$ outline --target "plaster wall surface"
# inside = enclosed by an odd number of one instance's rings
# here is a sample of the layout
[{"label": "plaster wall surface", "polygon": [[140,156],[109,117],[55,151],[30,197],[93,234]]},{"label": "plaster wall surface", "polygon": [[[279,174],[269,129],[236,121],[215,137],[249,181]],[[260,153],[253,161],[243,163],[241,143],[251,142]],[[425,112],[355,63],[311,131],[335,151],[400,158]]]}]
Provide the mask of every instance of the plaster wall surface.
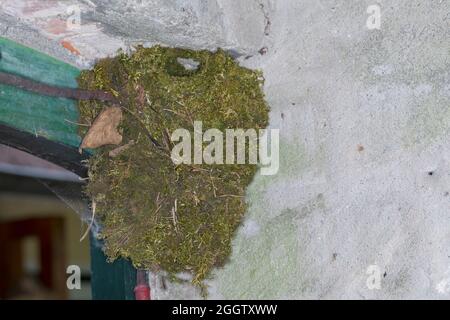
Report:
[{"label": "plaster wall surface", "polygon": [[[270,128],[280,128],[280,170],[275,176],[257,175],[247,192],[249,207],[244,224],[236,235],[230,260],[224,268],[216,270],[208,282],[210,298],[256,299],[287,298],[354,298],[358,299],[391,298],[450,298],[450,2],[442,0],[353,1],[335,0],[239,1],[235,0],[59,1],[4,0],[0,2],[0,29],[4,36],[26,44],[82,67],[90,66],[97,58],[113,54],[119,48],[126,48],[137,43],[190,47],[197,49],[222,47],[231,51],[244,66],[263,70],[265,79],[264,89],[270,108]],[[199,298],[199,292],[190,286],[169,284],[162,290],[159,275],[152,274],[150,281],[155,298]],[[67,10],[69,5],[79,5],[81,13],[81,26],[75,30],[67,30]],[[370,5],[378,5],[381,11],[380,29],[369,29],[371,14],[366,11]]]}]

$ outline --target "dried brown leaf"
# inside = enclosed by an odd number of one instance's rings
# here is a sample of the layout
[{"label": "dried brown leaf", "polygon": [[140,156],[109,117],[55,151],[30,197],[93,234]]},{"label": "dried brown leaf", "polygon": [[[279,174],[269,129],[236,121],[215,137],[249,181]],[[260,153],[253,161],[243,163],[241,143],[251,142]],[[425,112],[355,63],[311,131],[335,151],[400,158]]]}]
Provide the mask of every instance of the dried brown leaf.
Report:
[{"label": "dried brown leaf", "polygon": [[122,135],[118,131],[118,126],[122,118],[122,112],[121,108],[116,106],[112,106],[104,109],[97,117],[94,121],[92,125],[87,133],[84,138],[80,146],[80,150],[87,148],[94,149],[106,145],[119,145],[122,141]]}]

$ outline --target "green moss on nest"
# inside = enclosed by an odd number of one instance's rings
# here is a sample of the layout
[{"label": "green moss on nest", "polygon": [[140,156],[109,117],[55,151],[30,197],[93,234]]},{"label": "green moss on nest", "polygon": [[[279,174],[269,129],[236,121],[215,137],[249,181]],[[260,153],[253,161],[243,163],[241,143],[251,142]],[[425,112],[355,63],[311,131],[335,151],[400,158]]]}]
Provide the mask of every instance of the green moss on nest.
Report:
[{"label": "green moss on nest", "polygon": [[[105,240],[105,252],[111,260],[121,256],[130,258],[136,267],[154,270],[163,269],[172,274],[183,271],[192,272],[194,284],[200,285],[212,268],[222,266],[231,252],[231,240],[246,210],[245,189],[252,179],[257,169],[255,165],[175,165],[170,158],[171,141],[167,138],[176,128],[185,128],[193,132],[193,121],[203,120],[203,129],[250,128],[258,129],[266,127],[268,119],[268,109],[261,90],[262,78],[260,73],[241,67],[221,49],[216,52],[183,50],[156,46],[152,48],[138,48],[131,56],[121,53],[116,57],[99,61],[91,71],[84,71],[79,80],[80,87],[88,89],[102,89],[112,92],[120,99],[124,112],[121,128],[123,135],[123,145],[133,140],[134,144],[112,159],[108,154],[115,146],[100,147],[89,162],[89,181],[85,192],[96,202],[97,212],[103,226],[101,235]],[[81,123],[91,123],[105,105],[97,101],[80,102]],[[201,63],[196,71],[188,71],[176,62],[178,57],[191,58]],[[157,149],[148,136],[155,137],[161,147]],[[175,220],[173,212],[176,203]]]}]

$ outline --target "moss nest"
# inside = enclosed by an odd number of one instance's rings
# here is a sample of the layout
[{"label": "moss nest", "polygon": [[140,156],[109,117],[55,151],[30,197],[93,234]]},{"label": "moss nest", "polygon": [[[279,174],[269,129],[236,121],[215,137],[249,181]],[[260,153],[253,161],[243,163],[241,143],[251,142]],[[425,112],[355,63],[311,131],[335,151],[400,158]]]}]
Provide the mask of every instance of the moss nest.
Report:
[{"label": "moss nest", "polygon": [[[112,158],[110,152],[119,146],[104,146],[96,149],[89,163],[89,179],[84,192],[96,203],[96,214],[102,227],[100,236],[105,242],[105,252],[111,261],[119,257],[129,258],[136,267],[155,271],[164,270],[173,275],[179,272],[190,272],[193,276],[193,284],[201,285],[212,268],[223,266],[231,252],[232,238],[246,211],[245,192],[257,169],[255,164],[229,165],[183,164],[175,165],[169,156],[173,143],[169,138],[174,129],[185,128],[193,134],[193,121],[203,121],[203,131],[213,127],[223,131],[228,128],[261,129],[268,125],[268,108],[262,92],[262,75],[258,72],[241,67],[226,53],[220,49],[215,52],[178,49],[156,46],[151,48],[138,47],[131,55],[120,52],[116,57],[100,60],[92,70],[83,71],[79,78],[79,87],[87,89],[100,89],[113,93],[124,111],[119,130],[123,137],[121,152]],[[97,115],[108,106],[99,101],[79,102],[80,123],[92,124]],[[200,63],[196,70],[187,69],[178,62],[178,58],[192,59]],[[82,137],[88,129],[81,126]]]}]

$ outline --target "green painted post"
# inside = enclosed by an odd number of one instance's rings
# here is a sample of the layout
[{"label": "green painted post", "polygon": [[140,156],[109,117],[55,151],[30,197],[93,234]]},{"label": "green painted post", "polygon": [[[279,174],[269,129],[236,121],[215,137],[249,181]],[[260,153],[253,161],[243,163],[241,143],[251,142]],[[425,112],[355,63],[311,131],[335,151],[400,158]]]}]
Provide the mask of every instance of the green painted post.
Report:
[{"label": "green painted post", "polygon": [[96,300],[134,300],[134,293],[133,291],[136,284],[136,271],[128,260],[121,259],[112,263],[107,263],[106,257],[101,249],[102,243],[91,235],[90,239],[92,274],[91,273],[92,297]]}]

